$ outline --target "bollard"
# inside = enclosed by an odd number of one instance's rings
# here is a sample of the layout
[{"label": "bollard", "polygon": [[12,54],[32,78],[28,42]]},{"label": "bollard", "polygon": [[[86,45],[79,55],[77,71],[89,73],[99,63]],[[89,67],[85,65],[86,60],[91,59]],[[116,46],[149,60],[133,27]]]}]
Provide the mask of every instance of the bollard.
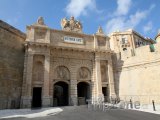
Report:
[{"label": "bollard", "polygon": [[155,103],[153,99],[152,101],[153,107],[153,111],[156,111],[155,107]]}]

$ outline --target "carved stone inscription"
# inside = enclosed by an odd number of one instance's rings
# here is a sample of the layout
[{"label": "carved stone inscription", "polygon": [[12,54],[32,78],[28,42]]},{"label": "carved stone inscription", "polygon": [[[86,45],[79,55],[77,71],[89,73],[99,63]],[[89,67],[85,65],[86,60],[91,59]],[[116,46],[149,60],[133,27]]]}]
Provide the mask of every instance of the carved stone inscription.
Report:
[{"label": "carved stone inscription", "polygon": [[83,44],[83,39],[81,38],[72,37],[64,36],[64,41],[66,42],[79,44]]}]

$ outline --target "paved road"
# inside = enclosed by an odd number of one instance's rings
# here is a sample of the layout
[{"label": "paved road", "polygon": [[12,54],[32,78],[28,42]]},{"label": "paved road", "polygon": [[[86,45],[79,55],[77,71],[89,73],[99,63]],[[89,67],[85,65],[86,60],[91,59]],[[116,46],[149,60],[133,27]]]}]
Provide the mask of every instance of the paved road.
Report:
[{"label": "paved road", "polygon": [[[34,119],[32,120],[160,120],[160,115],[159,115],[148,113],[138,111],[128,110],[108,110],[105,112],[89,110],[85,107],[87,106],[82,106],[80,107],[65,107],[63,108],[63,112],[61,112],[55,115],[52,115],[44,117],[38,118],[34,118],[30,119],[30,120]],[[7,120],[28,120],[27,118],[11,118],[9,119],[4,119]]]}]

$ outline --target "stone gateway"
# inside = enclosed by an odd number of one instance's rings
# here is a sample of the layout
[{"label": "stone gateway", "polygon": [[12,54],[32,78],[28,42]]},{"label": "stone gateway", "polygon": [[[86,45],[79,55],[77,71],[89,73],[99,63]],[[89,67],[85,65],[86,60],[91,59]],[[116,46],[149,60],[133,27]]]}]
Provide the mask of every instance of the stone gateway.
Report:
[{"label": "stone gateway", "polygon": [[[49,107],[50,106],[80,105],[87,104],[87,100],[89,99],[93,102],[102,97],[107,103],[117,99],[124,100],[139,100],[145,103],[149,104],[151,99],[153,99],[158,102],[160,94],[159,92],[160,88],[160,83],[158,78],[160,72],[156,71],[160,65],[160,44],[158,40],[160,37],[159,33],[156,38],[157,44],[153,39],[145,38],[133,30],[129,30],[122,32],[114,32],[108,36],[104,34],[102,29],[100,26],[94,35],[87,35],[82,32],[82,26],[81,22],[76,20],[72,16],[68,21],[66,17],[61,20],[62,31],[49,28],[45,23],[43,17],[39,17],[36,23],[27,27],[27,32],[25,34],[19,31],[2,21],[0,23],[0,43],[0,49],[3,48],[4,54],[1,49],[0,56],[0,81],[0,109],[13,108]],[[12,40],[11,36],[15,36],[15,40],[13,40],[19,44],[10,43]],[[150,46],[154,44],[155,49],[151,51]],[[6,53],[11,56],[5,57]],[[13,49],[12,53],[9,49]],[[10,35],[10,37],[6,36]]]},{"label": "stone gateway", "polygon": [[[27,37],[25,41],[25,56],[23,80],[21,102],[21,108],[31,107],[38,106],[52,106],[75,105],[87,104],[87,99],[96,98],[103,96],[102,89],[102,83],[104,87],[109,87],[108,91],[107,100],[110,100],[111,97],[116,98],[113,75],[112,60],[111,56],[113,52],[110,48],[109,42],[109,38],[103,34],[88,35],[81,33],[77,32],[77,27],[75,24],[78,22],[72,16],[69,22],[68,26],[64,25],[61,27],[65,30],[53,30],[49,28],[45,25],[42,17],[40,17],[37,23],[27,27]],[[106,81],[103,83],[101,75],[101,66],[102,64],[108,68],[108,69],[104,71],[107,74],[102,78]],[[102,39],[105,43],[105,44],[98,46],[98,38]],[[41,101],[41,103],[37,103],[33,101]],[[109,76],[109,79],[104,77]],[[67,27],[71,29],[66,30]]]}]

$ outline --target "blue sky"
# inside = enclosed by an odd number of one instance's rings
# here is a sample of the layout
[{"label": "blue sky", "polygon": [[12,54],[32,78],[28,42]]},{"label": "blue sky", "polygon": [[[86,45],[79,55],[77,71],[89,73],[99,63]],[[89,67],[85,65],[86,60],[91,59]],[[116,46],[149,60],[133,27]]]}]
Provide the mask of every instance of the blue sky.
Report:
[{"label": "blue sky", "polygon": [[108,34],[114,31],[120,30],[121,31],[131,28],[135,30],[144,36],[154,38],[160,28],[160,0],[0,0],[0,19],[10,24],[24,32],[26,29],[26,25],[34,24],[39,16],[43,16],[46,24],[51,28],[56,29],[61,29],[60,24],[60,20],[65,17],[70,18],[70,16],[75,16],[75,18],[81,21],[83,26],[83,32],[87,34],[92,34],[96,33],[98,26],[102,26],[105,33]]}]

